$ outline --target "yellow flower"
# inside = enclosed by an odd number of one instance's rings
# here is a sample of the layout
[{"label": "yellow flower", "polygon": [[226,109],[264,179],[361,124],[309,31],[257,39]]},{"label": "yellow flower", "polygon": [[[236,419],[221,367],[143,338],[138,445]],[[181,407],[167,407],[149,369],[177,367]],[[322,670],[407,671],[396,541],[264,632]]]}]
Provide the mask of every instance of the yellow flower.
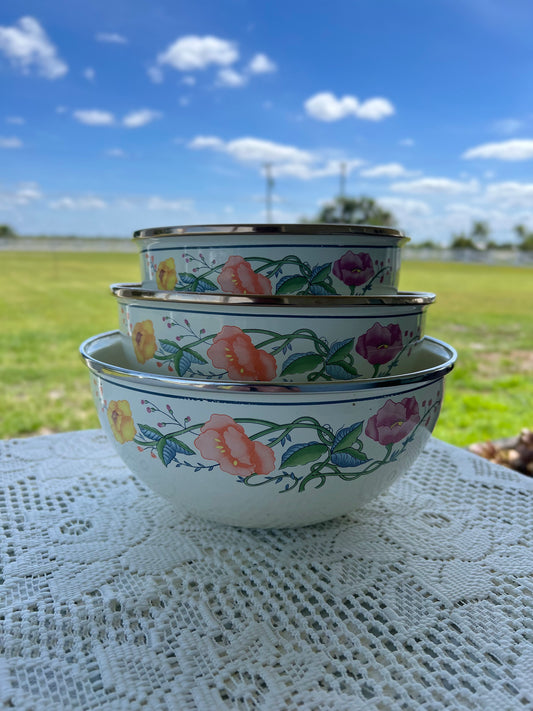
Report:
[{"label": "yellow flower", "polygon": [[131,410],[129,403],[124,399],[119,401],[111,401],[108,406],[107,414],[111,429],[116,440],[121,444],[134,439],[136,433]]},{"label": "yellow flower", "polygon": [[157,349],[157,345],[154,333],[154,328],[152,323],[149,319],[135,324],[132,335],[132,342],[136,357],[139,363],[143,364],[148,360],[153,357]]},{"label": "yellow flower", "polygon": [[168,258],[159,264],[156,274],[156,281],[159,289],[172,291],[176,285],[177,279],[174,258]]}]

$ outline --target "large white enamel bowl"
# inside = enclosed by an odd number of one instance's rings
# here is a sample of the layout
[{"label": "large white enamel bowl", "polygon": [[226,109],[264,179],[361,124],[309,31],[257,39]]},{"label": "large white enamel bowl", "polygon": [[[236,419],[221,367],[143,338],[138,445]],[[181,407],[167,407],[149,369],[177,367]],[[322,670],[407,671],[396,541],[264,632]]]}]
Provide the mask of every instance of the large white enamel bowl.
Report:
[{"label": "large white enamel bowl", "polygon": [[137,477],[180,510],[216,522],[247,527],[296,527],[324,521],[347,513],[375,498],[403,474],[419,455],[434,428],[441,407],[445,375],[452,369],[457,354],[449,345],[427,337],[418,350],[417,371],[400,376],[344,382],[291,385],[274,385],[194,381],[144,373],[127,369],[120,334],[113,332],[89,338],[79,349],[89,371],[94,398],[101,424],[123,460]]},{"label": "large white enamel bowl", "polygon": [[426,312],[436,295],[422,292],[404,292],[386,295],[312,297],[308,295],[298,296],[232,295],[181,293],[149,290],[137,285],[117,284],[110,287],[117,301],[120,328],[129,367],[152,373],[164,372],[184,377],[248,381],[290,382],[301,381],[331,381],[386,376],[409,370],[413,348],[424,334]]},{"label": "large white enamel bowl", "polygon": [[196,225],[148,228],[134,232],[134,239],[139,249],[143,285],[149,288],[194,292],[215,292],[239,294],[309,294],[313,295],[391,293],[397,290],[401,257],[401,248],[409,239],[401,232],[393,228],[364,225],[334,224],[240,224],[236,225]]}]

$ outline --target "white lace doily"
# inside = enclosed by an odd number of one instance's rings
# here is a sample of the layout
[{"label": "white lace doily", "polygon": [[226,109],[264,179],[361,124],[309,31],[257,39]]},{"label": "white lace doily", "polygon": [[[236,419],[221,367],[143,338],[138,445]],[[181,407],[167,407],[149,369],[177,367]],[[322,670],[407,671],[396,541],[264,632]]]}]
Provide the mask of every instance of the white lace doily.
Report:
[{"label": "white lace doily", "polygon": [[433,439],[413,468],[384,495],[352,515],[310,528],[266,531],[228,528],[181,516],[131,476],[99,430],[0,442],[0,550],[0,706],[17,710],[66,709],[162,709],[315,711],[472,709],[502,711],[533,708],[533,481]]}]

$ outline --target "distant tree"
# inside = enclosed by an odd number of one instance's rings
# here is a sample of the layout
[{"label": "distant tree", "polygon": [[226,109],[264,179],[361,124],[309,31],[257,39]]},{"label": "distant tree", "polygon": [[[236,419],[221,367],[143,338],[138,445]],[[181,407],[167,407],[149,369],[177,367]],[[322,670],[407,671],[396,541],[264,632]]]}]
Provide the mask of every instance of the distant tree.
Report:
[{"label": "distant tree", "polygon": [[425,249],[440,249],[440,245],[439,245],[429,238],[428,240],[423,241],[410,244],[411,249],[412,248]]},{"label": "distant tree", "polygon": [[483,221],[474,221],[470,233],[470,237],[479,247],[483,249],[487,248],[487,243],[490,232],[490,228],[487,222]]},{"label": "distant tree", "polygon": [[486,244],[486,250],[506,250],[513,249],[513,244],[509,242],[502,243],[493,241],[494,240],[489,240]]},{"label": "distant tree", "polygon": [[472,237],[468,237],[463,233],[461,233],[456,235],[452,235],[452,241],[450,245],[452,249],[464,249],[479,250],[479,248],[474,241]]},{"label": "distant tree", "polygon": [[14,238],[18,236],[17,234],[9,225],[5,224],[0,224],[0,237],[3,237]]},{"label": "distant tree", "polygon": [[[397,223],[393,214],[379,205],[374,199],[364,196],[358,198],[340,196],[335,198],[332,202],[326,204],[312,221],[322,223],[365,224],[379,226],[393,226]],[[305,222],[309,220],[302,220]]]},{"label": "distant tree", "polygon": [[533,250],[533,232],[528,231],[524,225],[520,224],[514,227],[514,230],[519,240],[519,249],[525,251],[529,251]]}]

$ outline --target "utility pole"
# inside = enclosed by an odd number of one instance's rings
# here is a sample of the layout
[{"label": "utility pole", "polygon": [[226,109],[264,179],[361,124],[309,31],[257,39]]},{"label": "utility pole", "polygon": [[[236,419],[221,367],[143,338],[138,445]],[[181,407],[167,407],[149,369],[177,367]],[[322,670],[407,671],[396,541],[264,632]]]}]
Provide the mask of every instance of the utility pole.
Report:
[{"label": "utility pole", "polygon": [[272,175],[272,163],[268,162],[264,164],[266,183],[265,205],[266,209],[266,222],[271,224],[272,220],[272,199],[274,184],[274,179]]},{"label": "utility pole", "polygon": [[340,162],[340,182],[339,197],[343,198],[345,197],[346,179],[346,169],[347,167],[345,162]]}]

